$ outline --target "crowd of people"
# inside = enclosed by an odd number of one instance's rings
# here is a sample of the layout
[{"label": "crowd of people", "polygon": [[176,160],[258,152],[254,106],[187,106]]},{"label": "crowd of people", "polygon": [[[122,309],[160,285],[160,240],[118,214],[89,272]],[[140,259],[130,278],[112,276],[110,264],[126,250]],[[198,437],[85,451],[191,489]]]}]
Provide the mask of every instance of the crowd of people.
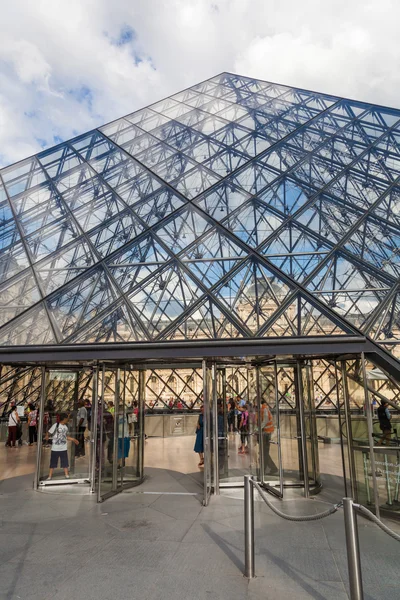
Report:
[{"label": "crowd of people", "polygon": [[[238,454],[242,456],[251,453],[251,444],[250,439],[255,440],[253,446],[261,444],[263,450],[265,474],[272,475],[278,473],[278,468],[270,456],[270,444],[274,429],[272,414],[264,398],[261,402],[260,414],[254,404],[237,395],[236,399],[229,397],[226,402],[227,426],[225,432],[224,401],[221,397],[217,401],[218,435],[218,442],[219,454],[223,447],[227,434],[239,434]],[[204,406],[201,410],[196,429],[196,437],[194,451],[199,454],[200,461],[197,466],[204,467]]]},{"label": "crowd of people", "polygon": [[[272,414],[266,401],[262,399],[260,411],[248,399],[239,396],[235,398],[231,397],[226,400],[226,414],[224,408],[224,401],[221,397],[217,401],[218,431],[219,447],[228,434],[238,435],[238,454],[242,456],[248,454],[257,447],[263,450],[265,474],[272,475],[278,473],[278,469],[270,455],[271,438],[275,430]],[[53,399],[49,399],[44,408],[43,414],[42,443],[44,448],[51,448],[49,480],[52,476],[59,463],[67,478],[69,468],[67,442],[75,444],[75,460],[86,455],[85,444],[92,423],[92,405],[88,398],[79,401],[76,411],[68,412],[57,412]],[[116,417],[114,403],[100,400],[97,420],[97,436],[103,435],[103,447],[106,451],[107,461],[112,465],[114,458],[115,420],[118,419],[117,431],[118,439],[118,462],[129,456],[131,439],[139,437],[139,404],[135,399],[124,409],[121,403]],[[30,401],[23,410],[12,401],[8,414],[8,435],[6,446],[13,448],[23,444],[22,421],[27,422],[27,437],[25,441],[30,447],[38,443],[39,408]],[[391,415],[386,401],[382,401],[377,411],[381,433],[378,444],[390,445],[391,435]],[[204,413],[201,407],[196,429],[196,437],[194,451],[199,454],[199,467],[204,466]],[[170,408],[179,407],[180,402],[171,399]],[[73,436],[69,434],[71,420]],[[375,404],[371,408],[374,413]]]},{"label": "crowd of people", "polygon": [[[51,450],[48,481],[52,479],[54,471],[59,465],[64,471],[65,477],[69,479],[68,442],[72,442],[75,446],[74,458],[78,459],[86,456],[85,442],[89,441],[89,435],[92,425],[92,405],[90,399],[86,398],[79,401],[76,409],[72,411],[58,411],[55,407],[55,402],[49,398],[43,410],[42,446]],[[117,433],[118,437],[118,461],[129,456],[131,438],[136,438],[139,434],[139,411],[138,402],[134,400],[124,409],[121,403],[116,417],[114,403],[99,400],[97,431],[98,438],[102,429],[108,463],[113,464],[114,442],[114,422],[118,419]],[[39,410],[35,403],[29,402],[24,408],[18,407],[15,402],[11,402],[7,417],[8,427],[7,447],[16,448],[25,444],[32,446],[38,444],[39,418]],[[27,438],[23,439],[23,422],[27,422]]]}]

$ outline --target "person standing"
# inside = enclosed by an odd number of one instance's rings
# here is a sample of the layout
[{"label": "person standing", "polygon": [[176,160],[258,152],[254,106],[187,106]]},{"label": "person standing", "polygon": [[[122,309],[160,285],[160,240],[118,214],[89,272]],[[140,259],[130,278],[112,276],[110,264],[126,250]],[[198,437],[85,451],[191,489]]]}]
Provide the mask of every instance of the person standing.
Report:
[{"label": "person standing", "polygon": [[270,456],[270,446],[272,434],[274,433],[274,428],[272,414],[265,399],[261,400],[261,425],[260,429],[264,461],[264,475],[273,475],[278,473],[278,468]]},{"label": "person standing", "polygon": [[122,404],[120,402],[119,407],[118,415],[115,416],[118,418],[118,466],[120,467],[124,466],[126,457],[128,458],[130,450],[130,439],[127,416],[124,412]]},{"label": "person standing", "polygon": [[114,444],[114,416],[108,408],[106,403],[104,403],[103,413],[103,417],[104,431],[107,438],[107,459],[110,464],[114,463],[113,462]]},{"label": "person standing", "polygon": [[199,454],[200,461],[198,464],[199,468],[204,465],[204,441],[203,434],[204,416],[203,418],[204,407],[202,406],[200,410],[200,413],[196,429],[196,438],[194,448],[194,452]]},{"label": "person standing", "polygon": [[50,461],[50,466],[48,480],[51,480],[55,469],[60,461],[60,465],[64,470],[65,478],[69,480],[68,441],[71,441],[77,445],[79,444],[78,440],[68,436],[68,428],[67,424],[70,417],[65,413],[60,413],[58,422],[54,424],[46,435],[46,442],[51,434],[52,438],[52,447]]},{"label": "person standing", "polygon": [[46,439],[46,435],[51,427],[52,426],[52,422],[53,404],[51,400],[49,400],[44,408],[43,419],[43,443],[45,448],[49,448],[51,446],[50,445]]},{"label": "person standing", "polygon": [[241,412],[241,419],[239,428],[241,439],[241,444],[238,453],[240,454],[244,454],[249,451],[248,446],[249,424],[249,416],[248,405],[245,403],[244,407],[242,407]]},{"label": "person standing", "polygon": [[87,426],[88,421],[87,418],[87,410],[85,404],[83,400],[78,403],[79,409],[77,415],[77,429],[78,429],[77,433],[78,445],[75,456],[77,458],[85,456],[85,433]]},{"label": "person standing", "polygon": [[378,445],[389,445],[391,436],[391,415],[388,408],[388,403],[384,400],[382,400],[377,412],[381,431],[382,431],[382,437]]},{"label": "person standing", "polygon": [[235,403],[233,398],[232,397],[228,399],[228,404],[227,408],[228,412],[227,418],[228,424],[228,432],[232,432],[232,433],[236,430],[235,423]]},{"label": "person standing", "polygon": [[38,411],[33,403],[29,403],[28,406],[29,411],[28,414],[28,422],[29,442],[29,446],[33,446],[33,443],[37,443],[37,431]]},{"label": "person standing", "polygon": [[16,448],[17,434],[20,423],[20,420],[15,403],[11,405],[11,409],[9,414],[8,423],[8,435],[7,446]]}]

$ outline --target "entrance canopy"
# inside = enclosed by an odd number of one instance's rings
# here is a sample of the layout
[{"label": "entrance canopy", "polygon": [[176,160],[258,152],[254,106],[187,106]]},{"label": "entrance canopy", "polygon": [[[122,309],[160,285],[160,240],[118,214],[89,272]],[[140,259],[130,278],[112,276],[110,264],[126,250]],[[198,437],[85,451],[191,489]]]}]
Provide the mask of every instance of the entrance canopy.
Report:
[{"label": "entrance canopy", "polygon": [[1,232],[0,281],[0,362],[190,357],[361,352],[377,354],[388,369],[398,370],[399,312],[398,279],[399,214],[399,140],[400,111],[224,73],[152,105],[0,171]]}]

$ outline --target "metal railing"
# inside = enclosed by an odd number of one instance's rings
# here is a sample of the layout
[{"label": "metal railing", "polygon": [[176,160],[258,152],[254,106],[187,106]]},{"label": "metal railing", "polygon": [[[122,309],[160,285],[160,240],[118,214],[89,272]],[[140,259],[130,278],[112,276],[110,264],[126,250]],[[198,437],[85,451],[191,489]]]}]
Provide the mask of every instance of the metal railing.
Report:
[{"label": "metal railing", "polygon": [[364,506],[354,503],[352,498],[345,498],[339,503],[333,505],[324,511],[313,515],[295,516],[284,513],[273,504],[261,486],[254,480],[252,475],[245,475],[244,480],[244,510],[245,576],[250,579],[255,577],[255,548],[254,525],[254,487],[258,491],[261,497],[273,512],[280,517],[290,521],[302,522],[319,520],[328,517],[343,507],[349,578],[350,596],[351,600],[364,600],[357,520],[357,512],[371,520],[396,541],[400,541],[400,535],[394,532]]}]

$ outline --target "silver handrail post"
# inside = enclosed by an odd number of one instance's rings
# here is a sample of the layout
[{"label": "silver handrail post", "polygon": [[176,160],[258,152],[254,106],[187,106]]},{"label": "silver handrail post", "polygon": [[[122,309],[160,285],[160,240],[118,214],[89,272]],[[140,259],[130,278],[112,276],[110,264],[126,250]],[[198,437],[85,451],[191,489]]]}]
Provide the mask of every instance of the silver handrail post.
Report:
[{"label": "silver handrail post", "polygon": [[245,577],[250,579],[255,577],[255,558],[254,535],[254,489],[251,475],[244,475],[244,522],[245,544]]},{"label": "silver handrail post", "polygon": [[351,600],[364,600],[362,579],[360,555],[356,514],[353,507],[353,502],[352,498],[343,498],[343,504],[346,540],[350,591],[350,596]]}]

